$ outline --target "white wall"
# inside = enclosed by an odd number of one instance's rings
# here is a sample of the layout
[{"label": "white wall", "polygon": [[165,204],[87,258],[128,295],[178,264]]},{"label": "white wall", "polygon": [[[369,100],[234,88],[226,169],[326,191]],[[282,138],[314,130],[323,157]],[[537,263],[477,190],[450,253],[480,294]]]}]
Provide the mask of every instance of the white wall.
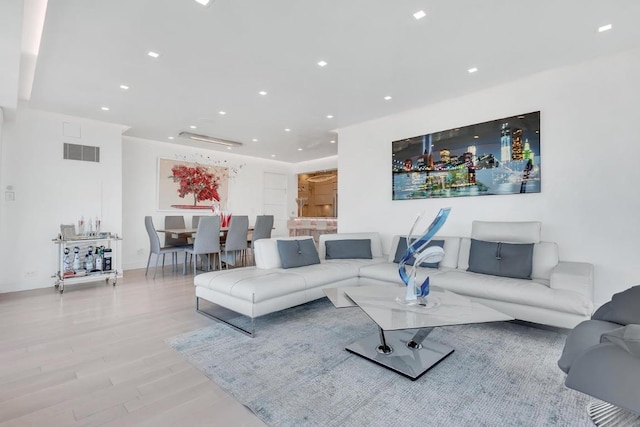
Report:
[{"label": "white wall", "polygon": [[[543,222],[542,239],[559,242],[561,260],[594,262],[596,271],[595,302],[604,302],[614,293],[640,282],[640,227],[637,220],[640,209],[640,190],[637,163],[639,140],[636,124],[640,115],[640,79],[640,49],[538,74],[524,79],[465,96],[339,130],[339,154],[340,232],[377,230],[384,234],[387,252],[391,236],[407,232],[417,213],[425,211],[434,216],[440,207],[451,206],[453,211],[440,234],[470,235],[471,220],[539,220]],[[454,198],[413,201],[391,201],[391,141],[529,112],[541,110],[542,193],[536,194]]]},{"label": "white wall", "polygon": [[23,4],[23,0],[2,0],[0,3],[0,77],[0,107],[9,108],[15,110],[17,106],[19,74],[20,70]]},{"label": "white wall", "polygon": [[[91,217],[99,216],[103,222],[103,230],[122,233],[122,178],[121,126],[33,110],[19,105],[15,121],[3,121],[0,185],[2,195],[0,202],[0,292],[4,292],[52,286],[54,281],[51,277],[57,270],[57,251],[51,239],[57,236],[60,224],[76,223],[80,216]],[[69,160],[62,159],[64,142],[101,147],[101,159],[100,163]],[[82,133],[80,138],[63,137],[63,126],[65,122],[77,125]],[[6,201],[5,194],[10,186],[15,195],[15,201]]]},{"label": "white wall", "polygon": [[[125,240],[123,256],[125,269],[141,268],[146,266],[149,252],[149,240],[144,227],[144,217],[149,215],[153,216],[155,228],[162,228],[165,216],[173,212],[158,211],[157,196],[157,173],[158,158],[183,159],[190,161],[200,161],[208,156],[218,161],[227,161],[230,166],[244,165],[237,175],[230,179],[229,186],[228,210],[233,213],[249,215],[250,224],[255,223],[255,216],[263,213],[263,176],[265,172],[282,173],[289,177],[288,189],[289,211],[295,210],[295,193],[297,186],[292,164],[283,162],[237,155],[210,150],[206,150],[180,145],[129,137],[123,137],[123,198],[124,214],[123,236]],[[172,214],[184,214],[185,220],[189,226],[193,211],[177,211]],[[274,235],[287,235],[287,230],[274,230]]]},{"label": "white wall", "polygon": [[337,169],[338,165],[338,155],[317,159],[301,162],[294,164],[294,173],[298,174],[315,172],[327,170]]}]

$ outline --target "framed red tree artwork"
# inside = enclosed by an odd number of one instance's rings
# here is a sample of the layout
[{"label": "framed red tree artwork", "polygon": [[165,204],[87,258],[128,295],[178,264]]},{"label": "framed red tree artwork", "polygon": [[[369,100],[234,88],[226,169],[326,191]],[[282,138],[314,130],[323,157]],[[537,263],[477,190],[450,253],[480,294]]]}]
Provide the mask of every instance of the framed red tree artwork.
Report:
[{"label": "framed red tree artwork", "polygon": [[228,193],[229,167],[176,160],[160,158],[158,168],[158,210],[195,209],[209,209],[214,202],[220,203],[221,206],[226,206]]}]

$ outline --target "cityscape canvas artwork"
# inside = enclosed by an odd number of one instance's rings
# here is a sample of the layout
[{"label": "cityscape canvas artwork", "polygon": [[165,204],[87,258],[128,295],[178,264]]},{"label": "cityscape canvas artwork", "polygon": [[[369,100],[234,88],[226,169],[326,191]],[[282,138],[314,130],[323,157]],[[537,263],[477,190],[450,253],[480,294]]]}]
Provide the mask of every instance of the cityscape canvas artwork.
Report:
[{"label": "cityscape canvas artwork", "polygon": [[399,200],[509,194],[537,193],[541,192],[540,135],[540,111],[519,115],[419,136],[392,142],[392,154],[393,200]]}]

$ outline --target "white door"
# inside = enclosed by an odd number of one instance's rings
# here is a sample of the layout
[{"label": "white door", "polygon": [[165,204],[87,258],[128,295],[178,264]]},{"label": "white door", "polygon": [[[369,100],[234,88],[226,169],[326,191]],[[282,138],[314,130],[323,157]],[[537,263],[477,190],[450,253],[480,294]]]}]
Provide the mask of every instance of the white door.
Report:
[{"label": "white door", "polygon": [[285,174],[265,172],[263,183],[263,213],[266,215],[274,215],[274,229],[272,233],[273,236],[281,236],[288,235],[287,222],[287,177]]}]

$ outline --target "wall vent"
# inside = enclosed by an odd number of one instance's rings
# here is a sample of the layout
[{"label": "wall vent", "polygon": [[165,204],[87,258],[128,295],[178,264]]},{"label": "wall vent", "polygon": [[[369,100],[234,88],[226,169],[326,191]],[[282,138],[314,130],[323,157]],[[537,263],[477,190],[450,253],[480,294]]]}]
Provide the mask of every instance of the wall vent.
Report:
[{"label": "wall vent", "polygon": [[96,162],[100,162],[100,147],[89,146],[76,144],[64,143],[63,154],[64,159],[85,161]]}]

